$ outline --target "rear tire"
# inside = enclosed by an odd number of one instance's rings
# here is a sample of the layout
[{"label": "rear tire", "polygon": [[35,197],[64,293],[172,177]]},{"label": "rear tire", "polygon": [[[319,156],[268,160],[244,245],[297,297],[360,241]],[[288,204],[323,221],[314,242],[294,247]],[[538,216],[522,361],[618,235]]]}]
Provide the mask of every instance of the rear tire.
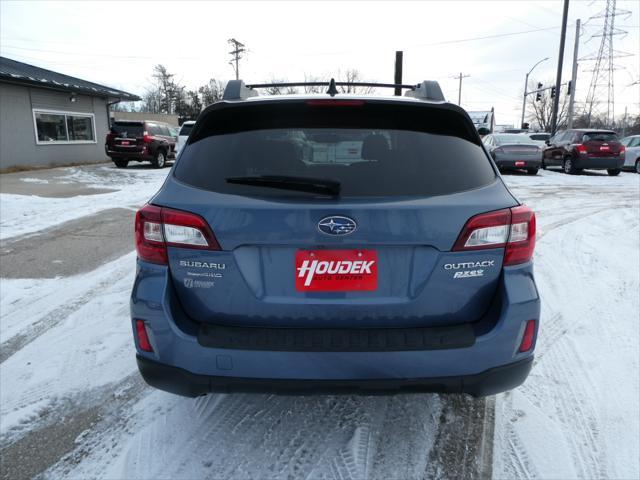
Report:
[{"label": "rear tire", "polygon": [[537,168],[528,168],[527,170],[527,174],[530,175],[537,175],[539,169]]},{"label": "rear tire", "polygon": [[166,154],[164,150],[158,149],[158,150],[151,163],[154,168],[164,168],[166,164]]},{"label": "rear tire", "polygon": [[545,165],[544,159],[542,159],[541,164],[541,166],[542,170],[546,170],[547,168],[546,163]]},{"label": "rear tire", "polygon": [[121,159],[120,158],[116,159],[113,159],[113,161],[117,168],[127,168],[129,161],[125,159]]},{"label": "rear tire", "polygon": [[573,163],[573,159],[570,157],[566,157],[563,162],[562,168],[564,173],[567,174],[573,175],[577,173],[577,171],[574,166]]},{"label": "rear tire", "polygon": [[622,169],[608,169],[607,172],[609,176],[616,176],[620,174],[621,170]]}]

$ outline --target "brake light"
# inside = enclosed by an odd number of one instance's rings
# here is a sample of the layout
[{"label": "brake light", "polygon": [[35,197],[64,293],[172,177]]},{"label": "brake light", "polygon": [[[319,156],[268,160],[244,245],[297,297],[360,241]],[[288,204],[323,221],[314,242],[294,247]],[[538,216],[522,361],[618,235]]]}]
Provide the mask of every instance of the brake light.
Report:
[{"label": "brake light", "polygon": [[587,148],[582,144],[578,144],[577,146],[576,144],[576,149],[579,154],[586,154],[587,152]]},{"label": "brake light", "polygon": [[152,142],[152,136],[149,135],[147,131],[144,131],[143,134],[143,143],[148,144]]},{"label": "brake light", "polygon": [[619,156],[624,156],[625,154],[626,147],[623,144],[620,148],[619,152]]},{"label": "brake light", "polygon": [[505,248],[503,266],[516,265],[529,261],[532,257],[535,246],[536,221],[534,212],[525,205],[477,215],[467,221],[452,250],[459,251],[479,250],[484,249]]},{"label": "brake light", "polygon": [[113,133],[108,133],[106,136],[106,143],[112,143],[113,139],[117,136]]},{"label": "brake light", "polygon": [[145,324],[143,320],[136,320],[136,331],[138,343],[139,348],[144,351],[149,352],[153,352],[153,349],[149,340],[149,339]]},{"label": "brake light", "polygon": [[360,106],[364,105],[365,101],[363,100],[340,100],[322,99],[317,100],[309,100],[305,103],[309,106]]},{"label": "brake light", "polygon": [[527,321],[522,339],[519,349],[519,352],[526,352],[532,349],[535,339],[535,333],[536,321],[534,320]]},{"label": "brake light", "polygon": [[136,213],[135,230],[136,250],[140,259],[153,263],[166,265],[168,263],[167,246],[175,246],[183,248],[213,250],[221,250],[220,246],[206,221],[201,217],[195,214],[147,204]]}]

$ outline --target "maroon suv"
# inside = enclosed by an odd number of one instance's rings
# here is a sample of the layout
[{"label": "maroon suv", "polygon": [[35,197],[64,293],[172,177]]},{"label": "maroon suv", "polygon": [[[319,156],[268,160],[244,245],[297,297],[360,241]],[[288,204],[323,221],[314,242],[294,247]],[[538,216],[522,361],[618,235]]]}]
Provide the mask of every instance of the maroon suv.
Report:
[{"label": "maroon suv", "polygon": [[166,164],[167,160],[175,157],[176,137],[172,135],[169,124],[155,121],[133,121],[115,120],[112,124],[110,131],[107,135],[105,147],[106,153],[113,161],[118,168],[126,168],[129,161],[150,162],[156,168],[163,168]]},{"label": "maroon suv", "polygon": [[576,174],[584,169],[607,170],[608,174],[614,176],[620,173],[625,158],[625,148],[620,142],[615,132],[607,130],[587,129],[573,129],[559,132],[546,142],[546,147],[543,151],[542,169],[553,166],[560,166],[566,174]]}]

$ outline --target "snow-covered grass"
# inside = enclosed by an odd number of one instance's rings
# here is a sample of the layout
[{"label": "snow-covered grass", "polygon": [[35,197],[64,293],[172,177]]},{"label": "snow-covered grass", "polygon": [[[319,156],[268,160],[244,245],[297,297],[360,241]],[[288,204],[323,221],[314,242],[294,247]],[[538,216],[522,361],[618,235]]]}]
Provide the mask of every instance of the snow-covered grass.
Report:
[{"label": "snow-covered grass", "polygon": [[[115,207],[138,207],[151,197],[160,187],[170,169],[137,169],[117,170],[112,166],[86,166],[55,169],[60,175],[45,183],[76,183],[91,187],[113,188],[115,192],[78,196],[67,198],[54,198],[32,195],[0,194],[0,240],[32,233],[75,219]],[[22,181],[42,183],[43,181],[27,177]]]}]

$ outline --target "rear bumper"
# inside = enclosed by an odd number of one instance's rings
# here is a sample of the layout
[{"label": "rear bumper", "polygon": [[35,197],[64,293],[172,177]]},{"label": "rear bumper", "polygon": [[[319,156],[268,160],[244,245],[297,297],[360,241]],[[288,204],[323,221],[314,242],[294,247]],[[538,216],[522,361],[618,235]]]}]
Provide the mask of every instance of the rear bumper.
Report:
[{"label": "rear bumper", "polygon": [[138,162],[146,161],[150,161],[154,158],[152,156],[142,152],[138,151],[126,151],[106,150],[106,154],[111,158],[120,158],[132,161],[140,161]]},{"label": "rear bumper", "polygon": [[[500,168],[517,168],[521,169],[532,168],[539,168],[541,165],[541,154],[537,156],[529,156],[507,155],[496,155],[494,159],[495,163]],[[521,162],[525,162],[523,166]]]},{"label": "rear bumper", "polygon": [[514,388],[524,382],[532,367],[533,355],[517,362],[489,369],[478,374],[443,377],[397,379],[393,378],[367,379],[329,380],[252,378],[199,375],[183,369],[159,363],[137,355],[138,368],[143,378],[150,386],[184,396],[193,397],[213,392],[219,393],[250,392],[285,394],[316,394],[320,393],[335,394],[359,394],[420,392],[465,393],[475,396],[491,395]]},{"label": "rear bumper", "polygon": [[616,157],[579,157],[574,159],[574,164],[575,168],[584,169],[621,169],[624,163],[624,158]]},{"label": "rear bumper", "polygon": [[[389,338],[384,339],[385,348],[376,348],[356,342],[356,348],[339,347],[330,348],[323,344],[318,348],[297,348],[287,344],[287,336],[275,339],[278,349],[269,342],[263,344],[239,331],[224,342],[202,339],[201,325],[186,316],[177,297],[167,267],[138,261],[138,270],[131,298],[132,331],[136,338],[135,319],[142,319],[146,326],[154,352],[147,352],[137,349],[141,373],[148,383],[163,390],[191,396],[213,391],[230,391],[247,389],[332,391],[351,390],[467,392],[476,395],[487,395],[512,388],[523,382],[530,368],[533,350],[522,353],[518,351],[526,322],[532,319],[539,320],[540,301],[533,277],[532,263],[504,268],[491,309],[482,320],[473,325],[472,342],[452,342],[449,331],[442,339],[430,331],[429,339],[442,344],[437,346],[425,341],[416,348],[412,345],[398,345]],[[230,335],[219,331],[216,335]]]}]

